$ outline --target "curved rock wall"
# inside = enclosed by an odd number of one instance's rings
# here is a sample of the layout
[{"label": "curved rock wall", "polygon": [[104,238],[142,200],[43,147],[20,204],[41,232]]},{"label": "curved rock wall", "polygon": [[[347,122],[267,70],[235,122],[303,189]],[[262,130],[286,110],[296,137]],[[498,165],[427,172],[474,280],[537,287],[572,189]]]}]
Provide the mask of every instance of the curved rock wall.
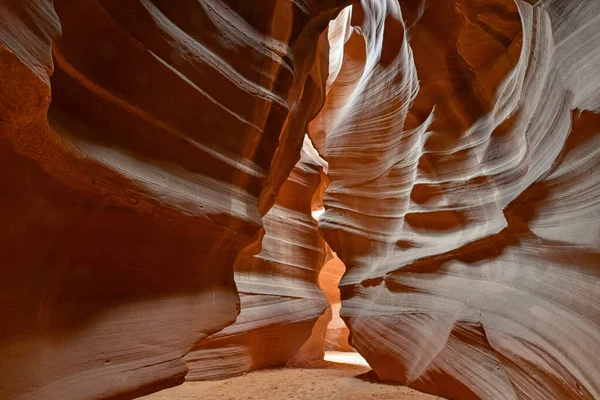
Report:
[{"label": "curved rock wall", "polygon": [[[319,230],[348,269],[341,282],[342,315],[351,331],[351,342],[381,377],[453,399],[600,399],[600,155],[600,6],[597,1],[449,0],[364,0],[336,15],[349,0],[179,0],[5,0],[0,3],[0,161],[0,251],[0,395],[12,400],[125,399],[183,382],[190,365],[190,380],[220,377],[287,361],[310,334],[322,338],[324,298],[315,283],[327,251],[309,215],[329,178]],[[317,150],[329,163],[328,179],[319,170],[323,164],[306,149],[298,165],[307,123],[314,118],[308,130]],[[321,352],[318,340],[302,349]]]},{"label": "curved rock wall", "polygon": [[183,358],[198,341],[234,322],[241,306],[233,278],[233,267],[238,254],[259,236],[261,220],[298,158],[307,124],[323,102],[329,62],[316,52],[318,38],[344,1],[270,1],[253,2],[229,0],[183,1],[139,0],[5,0],[0,3],[0,161],[0,249],[4,255],[0,272],[0,397],[13,400],[42,400],[129,398],[182,382],[188,370]]},{"label": "curved rock wall", "polygon": [[[275,204],[263,218],[265,234],[255,245],[249,248],[237,259],[235,267],[235,280],[241,301],[241,312],[235,323],[199,343],[186,357],[189,370],[186,380],[220,379],[237,375],[259,368],[286,364],[300,349],[310,336],[316,321],[329,307],[326,297],[317,284],[319,273],[329,255],[327,246],[317,230],[317,221],[311,217],[312,196],[320,187],[325,164],[314,149],[309,140],[305,139],[300,159],[277,196]],[[254,247],[257,245],[263,247],[257,255]],[[325,338],[321,337],[321,353]],[[306,357],[300,354],[295,359]]]},{"label": "curved rock wall", "polygon": [[445,2],[365,0],[352,8],[346,35],[339,35],[330,47],[337,50],[339,71],[329,90],[325,107],[310,126],[310,136],[329,164],[330,185],[324,199],[326,211],[318,222],[325,238],[348,268],[341,282],[343,316],[351,331],[351,342],[381,377],[453,399],[600,399],[600,243],[598,151],[600,80],[596,72],[600,70],[600,5],[595,2],[540,1],[536,6],[520,0],[457,0]]}]

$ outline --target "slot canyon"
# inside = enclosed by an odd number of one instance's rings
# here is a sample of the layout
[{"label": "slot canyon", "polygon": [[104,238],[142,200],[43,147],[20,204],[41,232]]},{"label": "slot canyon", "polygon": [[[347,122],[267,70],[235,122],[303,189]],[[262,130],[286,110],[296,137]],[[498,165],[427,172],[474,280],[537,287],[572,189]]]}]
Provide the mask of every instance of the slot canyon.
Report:
[{"label": "slot canyon", "polygon": [[600,400],[600,0],[0,0],[0,391],[0,400],[361,399],[434,400]]}]

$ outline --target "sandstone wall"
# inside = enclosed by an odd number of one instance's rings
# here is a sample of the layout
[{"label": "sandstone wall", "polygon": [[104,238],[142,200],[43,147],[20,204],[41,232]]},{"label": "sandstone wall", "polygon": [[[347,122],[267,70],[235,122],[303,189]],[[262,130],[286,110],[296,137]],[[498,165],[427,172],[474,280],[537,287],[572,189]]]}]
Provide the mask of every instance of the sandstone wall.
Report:
[{"label": "sandstone wall", "polygon": [[[317,346],[317,354],[306,347],[304,351],[312,354],[296,354],[311,335],[315,322],[330,308],[327,299],[317,283],[320,272],[327,258],[331,257],[324,241],[317,230],[317,222],[311,215],[312,197],[320,187],[325,164],[311,145],[310,141],[306,139],[298,162],[277,196],[275,204],[263,218],[265,233],[256,244],[245,250],[236,261],[234,277],[241,301],[241,312],[234,324],[198,343],[186,357],[189,370],[186,380],[221,379],[245,373],[257,368],[284,365],[293,357],[298,361],[306,357],[321,358],[323,349],[324,337],[314,337],[312,345]],[[329,312],[325,317],[325,326],[331,317]],[[260,246],[260,252],[256,255],[255,246]]]},{"label": "sandstone wall", "polygon": [[320,115],[309,125],[312,139],[329,164],[330,184],[324,197],[325,212],[318,223],[326,239],[348,269],[341,282],[342,316],[351,330],[351,343],[367,360],[380,377],[453,399],[600,399],[600,301],[599,139],[598,109],[600,58],[598,2],[541,1],[535,5],[520,0],[450,1],[445,2],[365,0],[353,7],[345,35],[338,35],[331,44],[340,67]]},{"label": "sandstone wall", "polygon": [[5,399],[38,400],[129,398],[183,382],[187,369],[183,358],[198,341],[234,322],[241,306],[232,275],[237,255],[260,236],[264,216],[299,157],[307,122],[316,114],[324,98],[328,61],[316,55],[317,40],[344,1],[315,1],[127,0],[4,0],[0,2],[0,182],[0,337],[0,393]]}]

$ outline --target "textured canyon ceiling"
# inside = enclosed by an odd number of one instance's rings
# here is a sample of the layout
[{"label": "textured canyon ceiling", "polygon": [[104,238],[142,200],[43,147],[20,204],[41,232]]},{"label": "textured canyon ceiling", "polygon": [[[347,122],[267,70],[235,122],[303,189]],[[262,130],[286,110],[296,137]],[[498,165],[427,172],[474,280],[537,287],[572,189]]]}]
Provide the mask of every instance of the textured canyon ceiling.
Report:
[{"label": "textured canyon ceiling", "polygon": [[[322,355],[324,345],[349,349],[344,325],[332,317],[339,308],[335,282],[341,277],[341,315],[350,331],[350,345],[362,354],[380,378],[453,399],[600,399],[600,1],[427,0],[0,0],[0,302],[0,397],[4,400],[129,399],[189,380],[215,379]],[[318,221],[310,215],[324,206]]]}]

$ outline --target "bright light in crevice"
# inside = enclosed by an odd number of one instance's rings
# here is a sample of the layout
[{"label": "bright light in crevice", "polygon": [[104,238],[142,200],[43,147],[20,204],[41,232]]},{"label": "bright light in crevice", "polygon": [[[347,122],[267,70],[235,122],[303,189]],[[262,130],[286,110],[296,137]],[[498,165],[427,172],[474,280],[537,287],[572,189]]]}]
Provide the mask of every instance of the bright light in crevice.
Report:
[{"label": "bright light in crevice", "polygon": [[346,352],[330,351],[326,351],[325,354],[324,359],[331,362],[343,364],[359,365],[362,366],[369,367],[369,365],[363,357],[357,352]]},{"label": "bright light in crevice", "polygon": [[325,209],[323,208],[319,208],[321,209],[313,210],[311,213],[312,217],[316,220],[318,221],[321,216],[325,211]]}]

